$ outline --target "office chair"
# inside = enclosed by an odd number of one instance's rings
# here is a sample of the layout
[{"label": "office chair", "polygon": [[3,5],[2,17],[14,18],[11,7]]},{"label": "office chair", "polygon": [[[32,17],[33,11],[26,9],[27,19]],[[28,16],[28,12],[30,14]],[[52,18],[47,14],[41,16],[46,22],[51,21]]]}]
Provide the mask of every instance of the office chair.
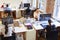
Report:
[{"label": "office chair", "polygon": [[31,9],[30,11],[29,6],[25,11],[25,13],[26,11],[25,16],[27,16],[27,17],[31,15]]},{"label": "office chair", "polygon": [[51,31],[48,33],[47,31],[46,36],[46,40],[58,40],[58,31]]}]

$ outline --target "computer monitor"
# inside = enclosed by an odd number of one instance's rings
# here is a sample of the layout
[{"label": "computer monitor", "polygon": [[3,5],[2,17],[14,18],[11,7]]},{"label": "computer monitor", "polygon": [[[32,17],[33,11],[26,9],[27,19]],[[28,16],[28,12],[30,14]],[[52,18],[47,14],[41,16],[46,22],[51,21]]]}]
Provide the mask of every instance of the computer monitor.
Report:
[{"label": "computer monitor", "polygon": [[24,7],[30,7],[30,3],[24,3]]},{"label": "computer monitor", "polygon": [[51,14],[40,14],[39,21],[47,21],[51,18]]},{"label": "computer monitor", "polygon": [[13,17],[10,17],[6,18],[2,18],[2,24],[5,24],[6,21],[8,24],[12,24],[13,22]]}]

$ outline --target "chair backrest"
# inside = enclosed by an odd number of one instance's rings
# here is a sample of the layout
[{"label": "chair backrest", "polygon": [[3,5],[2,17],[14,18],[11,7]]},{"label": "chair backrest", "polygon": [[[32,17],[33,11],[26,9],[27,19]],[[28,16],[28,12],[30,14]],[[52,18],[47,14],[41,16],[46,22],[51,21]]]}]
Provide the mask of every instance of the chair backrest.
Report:
[{"label": "chair backrest", "polygon": [[6,18],[2,18],[2,23],[3,25],[6,21],[8,24],[12,24],[13,22],[13,17],[8,17]]},{"label": "chair backrest", "polygon": [[46,38],[50,40],[58,40],[58,31],[51,31],[45,35],[47,35],[47,37]]}]

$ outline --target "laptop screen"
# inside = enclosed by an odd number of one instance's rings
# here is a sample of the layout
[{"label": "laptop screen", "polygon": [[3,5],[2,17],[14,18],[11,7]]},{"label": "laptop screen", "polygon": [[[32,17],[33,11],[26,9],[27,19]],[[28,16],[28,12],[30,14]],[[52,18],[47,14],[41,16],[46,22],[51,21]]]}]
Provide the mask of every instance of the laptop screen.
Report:
[{"label": "laptop screen", "polygon": [[51,14],[40,14],[39,21],[47,21],[51,18]]}]

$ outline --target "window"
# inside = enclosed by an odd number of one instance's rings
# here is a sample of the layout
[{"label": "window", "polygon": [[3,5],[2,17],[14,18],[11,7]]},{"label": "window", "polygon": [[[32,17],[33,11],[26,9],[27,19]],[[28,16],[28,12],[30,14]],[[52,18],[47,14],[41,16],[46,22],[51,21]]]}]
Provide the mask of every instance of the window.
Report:
[{"label": "window", "polygon": [[36,0],[31,0],[33,1],[32,6],[32,7],[36,8]]},{"label": "window", "polygon": [[56,0],[55,3],[54,9],[53,18],[57,19],[55,20],[60,20],[60,0]]},{"label": "window", "polygon": [[38,3],[38,8],[41,8],[39,9],[45,13],[46,11],[46,0],[39,0]]}]

